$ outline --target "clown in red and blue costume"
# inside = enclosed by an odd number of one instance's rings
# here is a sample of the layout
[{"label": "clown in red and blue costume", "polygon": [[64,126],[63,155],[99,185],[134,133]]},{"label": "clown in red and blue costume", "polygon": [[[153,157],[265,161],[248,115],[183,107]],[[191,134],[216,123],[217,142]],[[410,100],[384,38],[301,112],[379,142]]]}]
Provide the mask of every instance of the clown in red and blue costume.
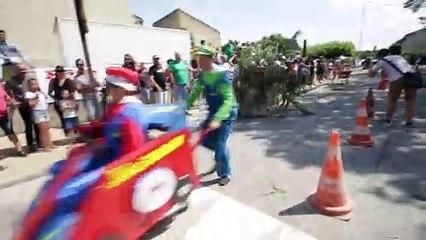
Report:
[{"label": "clown in red and blue costume", "polygon": [[106,69],[107,76],[106,80],[109,93],[112,100],[108,107],[104,122],[92,122],[88,125],[82,126],[79,130],[80,133],[91,138],[101,138],[101,141],[105,144],[107,153],[103,152],[102,157],[105,161],[116,159],[125,154],[133,151],[143,146],[147,140],[148,125],[144,116],[142,105],[144,104],[136,97],[139,84],[139,78],[136,72],[122,67],[111,67]]},{"label": "clown in red and blue costume", "polygon": [[[176,131],[185,127],[185,109],[183,105],[181,110],[175,105],[172,111],[179,111],[183,113],[176,117],[176,112],[171,113],[166,111],[154,112],[144,105],[136,96],[139,81],[136,73],[130,70],[122,68],[107,68],[107,81],[109,93],[112,99],[111,103],[108,107],[108,111],[104,122],[92,122],[80,129],[82,135],[96,139],[97,144],[92,149],[90,145],[84,155],[78,155],[79,160],[73,160],[69,159],[59,162],[49,171],[55,177],[51,181],[47,182],[38,196],[33,202],[22,224],[22,228],[15,235],[15,240],[45,239],[46,236],[51,236],[52,232],[58,235],[55,239],[62,239],[74,225],[82,215],[80,207],[90,189],[98,180],[105,170],[104,166],[115,160],[144,146],[148,139],[148,126],[160,128],[168,126],[170,131]],[[77,165],[70,165],[66,162],[77,163]],[[152,129],[149,135],[153,138]]]}]

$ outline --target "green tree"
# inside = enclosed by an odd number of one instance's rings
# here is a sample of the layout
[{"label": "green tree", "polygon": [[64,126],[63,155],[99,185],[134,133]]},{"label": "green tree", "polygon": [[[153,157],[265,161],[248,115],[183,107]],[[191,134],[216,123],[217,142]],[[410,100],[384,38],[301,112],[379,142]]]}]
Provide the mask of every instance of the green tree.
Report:
[{"label": "green tree", "polygon": [[[412,10],[414,14],[415,13],[419,11],[419,10],[426,7],[426,0],[406,0],[406,1],[404,4],[404,8],[406,8]],[[426,16],[420,16],[419,19],[420,23],[424,25],[426,25]]]},{"label": "green tree", "polygon": [[308,56],[315,56],[317,57],[322,56],[328,58],[336,58],[340,56],[346,56],[350,57],[354,56],[356,52],[355,50],[355,46],[352,42],[346,41],[333,41],[325,43],[319,44],[318,44],[308,47]]},{"label": "green tree", "polygon": [[360,59],[374,58],[376,54],[374,51],[370,51],[368,50],[366,51],[359,51],[356,53],[356,57]]},{"label": "green tree", "polygon": [[406,8],[412,10],[413,12],[417,12],[422,8],[426,7],[426,0],[406,0],[406,2],[404,4],[404,8]]},{"label": "green tree", "polygon": [[258,43],[259,44],[261,48],[268,49],[275,49],[277,53],[286,55],[292,52],[296,51],[300,51],[301,49],[297,41],[298,37],[303,33],[299,30],[299,31],[295,32],[291,38],[284,37],[283,35],[278,33],[263,37]]}]

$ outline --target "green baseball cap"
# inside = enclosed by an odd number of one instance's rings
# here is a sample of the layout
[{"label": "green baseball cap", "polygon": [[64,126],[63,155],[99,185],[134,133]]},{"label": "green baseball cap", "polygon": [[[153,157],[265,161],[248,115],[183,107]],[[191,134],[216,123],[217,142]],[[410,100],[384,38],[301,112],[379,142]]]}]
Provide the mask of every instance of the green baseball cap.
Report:
[{"label": "green baseball cap", "polygon": [[202,46],[203,47],[198,47],[195,52],[195,55],[202,56],[206,56],[211,57],[211,58],[215,56],[215,54],[214,50],[208,47]]}]

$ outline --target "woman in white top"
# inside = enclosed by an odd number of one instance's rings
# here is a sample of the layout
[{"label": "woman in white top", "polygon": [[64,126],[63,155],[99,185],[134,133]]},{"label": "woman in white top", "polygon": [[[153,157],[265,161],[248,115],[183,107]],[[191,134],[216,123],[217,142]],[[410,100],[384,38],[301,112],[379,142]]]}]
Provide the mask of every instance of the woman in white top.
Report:
[{"label": "woman in white top", "polygon": [[25,98],[32,110],[33,120],[39,130],[41,144],[45,151],[50,151],[54,148],[51,140],[49,129],[50,128],[49,124],[50,120],[49,111],[49,106],[47,100],[47,95],[41,92],[38,83],[37,79],[30,79],[28,82],[28,90],[25,94]]}]

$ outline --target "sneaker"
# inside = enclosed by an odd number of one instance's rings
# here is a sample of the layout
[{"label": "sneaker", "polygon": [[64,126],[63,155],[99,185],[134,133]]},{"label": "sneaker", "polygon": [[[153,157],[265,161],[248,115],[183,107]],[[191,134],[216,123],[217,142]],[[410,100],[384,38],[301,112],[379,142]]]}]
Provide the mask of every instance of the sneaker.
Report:
[{"label": "sneaker", "polygon": [[226,176],[227,177],[221,177],[219,181],[219,185],[222,186],[223,186],[227,185],[230,181],[231,180],[230,178]]},{"label": "sneaker", "polygon": [[39,146],[33,145],[29,147],[29,152],[32,153],[37,152],[39,148],[37,147]]},{"label": "sneaker", "polygon": [[404,125],[405,127],[410,128],[414,128],[414,123],[412,122],[406,122]]},{"label": "sneaker", "polygon": [[20,150],[22,151],[17,151],[16,154],[16,156],[21,157],[25,157],[28,155],[24,152],[26,151]]},{"label": "sneaker", "polygon": [[387,119],[385,119],[384,122],[386,126],[391,126],[392,125],[392,121]]}]

